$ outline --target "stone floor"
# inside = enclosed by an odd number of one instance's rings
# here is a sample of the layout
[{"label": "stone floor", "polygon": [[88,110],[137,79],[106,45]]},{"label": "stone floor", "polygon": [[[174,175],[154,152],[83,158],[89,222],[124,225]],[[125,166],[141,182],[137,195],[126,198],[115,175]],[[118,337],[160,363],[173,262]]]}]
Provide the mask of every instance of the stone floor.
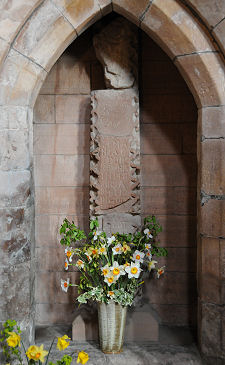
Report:
[{"label": "stone floor", "polygon": [[[205,365],[202,361],[195,345],[191,344],[185,346],[169,344],[139,343],[137,338],[137,343],[125,343],[122,354],[107,355],[101,352],[98,343],[94,342],[79,343],[71,342],[70,345],[63,353],[56,350],[54,344],[51,355],[49,359],[53,362],[60,359],[64,354],[70,354],[75,351],[86,351],[89,355],[89,360],[88,365],[164,365]],[[43,329],[39,329],[36,333],[36,344],[44,343],[44,348],[48,350],[51,343],[50,339],[57,335],[60,336],[66,333],[63,328],[59,329],[47,328]],[[77,356],[75,354],[73,364],[75,365]]]}]

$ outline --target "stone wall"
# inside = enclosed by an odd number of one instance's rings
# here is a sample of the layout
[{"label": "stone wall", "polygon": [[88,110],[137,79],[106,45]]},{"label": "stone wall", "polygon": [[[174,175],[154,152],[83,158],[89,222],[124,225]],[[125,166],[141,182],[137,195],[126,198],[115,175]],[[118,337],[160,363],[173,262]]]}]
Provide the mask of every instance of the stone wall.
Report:
[{"label": "stone wall", "polygon": [[92,45],[92,31],[90,30],[71,45],[55,64],[41,89],[34,108],[34,170],[35,192],[35,236],[36,278],[35,282],[36,318],[36,325],[71,324],[74,318],[76,292],[71,289],[68,295],[61,291],[60,280],[69,277],[73,282],[77,282],[77,272],[64,272],[64,262],[65,256],[63,248],[60,244],[59,228],[65,216],[87,231],[89,222],[89,172],[90,132],[90,112],[91,108],[90,93],[92,89],[104,88],[103,73],[95,55]]}]

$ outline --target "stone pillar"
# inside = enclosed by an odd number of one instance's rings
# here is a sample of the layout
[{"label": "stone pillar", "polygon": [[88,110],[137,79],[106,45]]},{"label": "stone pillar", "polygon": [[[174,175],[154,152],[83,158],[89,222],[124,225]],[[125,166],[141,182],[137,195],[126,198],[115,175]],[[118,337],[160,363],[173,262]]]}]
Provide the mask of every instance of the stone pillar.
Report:
[{"label": "stone pillar", "polygon": [[137,28],[122,18],[116,18],[94,37],[94,45],[96,54],[104,69],[105,82],[107,90],[92,91],[91,145],[90,180],[90,216],[98,216],[101,228],[109,234],[117,231],[126,233],[134,231],[141,224],[140,211],[140,144],[139,121],[139,103],[137,83]]}]

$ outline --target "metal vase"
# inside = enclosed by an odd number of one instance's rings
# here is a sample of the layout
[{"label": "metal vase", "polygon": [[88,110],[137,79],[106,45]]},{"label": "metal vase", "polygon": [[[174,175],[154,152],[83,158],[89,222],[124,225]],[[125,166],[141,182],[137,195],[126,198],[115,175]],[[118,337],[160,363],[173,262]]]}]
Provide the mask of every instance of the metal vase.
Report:
[{"label": "metal vase", "polygon": [[124,335],[125,325],[126,321],[127,307],[124,307],[118,304],[113,301],[111,301],[107,304],[103,303],[98,303],[98,313],[99,333],[99,337],[101,350],[105,353],[120,353],[122,350]]}]

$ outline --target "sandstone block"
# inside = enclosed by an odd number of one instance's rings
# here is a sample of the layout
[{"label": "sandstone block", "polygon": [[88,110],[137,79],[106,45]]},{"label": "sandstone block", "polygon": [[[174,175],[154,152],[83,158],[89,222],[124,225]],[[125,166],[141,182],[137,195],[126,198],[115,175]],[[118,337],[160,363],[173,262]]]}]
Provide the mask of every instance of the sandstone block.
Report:
[{"label": "sandstone block", "polygon": [[[78,302],[76,302],[76,299],[78,295],[77,287],[70,287],[67,293],[63,292],[61,288],[61,279],[65,280],[70,279],[70,283],[78,285],[80,280],[80,275],[79,271],[75,271],[71,272],[58,272],[56,273],[55,292],[55,303],[60,304],[68,304],[73,303],[74,307],[74,309],[78,310]],[[73,262],[75,263],[76,261],[74,258]],[[75,270],[74,267],[73,270]],[[64,256],[65,258],[65,253]]]},{"label": "sandstone block", "polygon": [[160,267],[165,266],[168,273],[170,271],[177,272],[195,273],[197,264],[196,262],[197,256],[197,250],[198,249],[189,247],[187,248],[178,247],[174,248],[169,247],[167,252],[169,252],[167,257],[161,257],[157,258],[158,263]]},{"label": "sandstone block", "polygon": [[[35,320],[36,324],[41,325],[48,325],[58,324],[56,325],[65,324],[71,324],[73,320],[75,313],[75,307],[74,303],[64,304],[59,304],[46,303],[42,304],[37,304],[36,307],[36,313]],[[67,295],[67,292],[62,294]]]},{"label": "sandstone block", "polygon": [[199,123],[200,135],[204,136],[206,138],[216,138],[225,137],[225,125],[224,121],[225,117],[225,107],[220,106],[222,107],[216,107],[204,108],[199,110]]},{"label": "sandstone block", "polygon": [[[57,81],[55,84],[55,89],[54,93],[59,94],[90,94],[90,68],[88,63],[77,62],[72,55],[65,53],[58,61],[56,65],[56,74],[55,76]],[[54,78],[54,74],[52,77]],[[76,80],[76,82],[73,81]]]},{"label": "sandstone block", "polygon": [[[54,303],[55,301],[56,281],[55,274],[56,273],[47,271],[45,272],[40,272],[36,273],[35,278],[35,300],[36,304],[41,303]],[[41,259],[40,256],[39,259]]]},{"label": "sandstone block", "polygon": [[100,6],[97,1],[93,0],[85,0],[87,1],[79,0],[70,0],[66,2],[66,4],[64,0],[54,0],[54,3],[57,7],[60,10],[73,26],[78,34],[83,33],[87,28],[100,19],[102,15],[100,10]]},{"label": "sandstone block", "polygon": [[221,324],[222,326],[221,319],[221,308],[213,304],[206,304],[202,303],[201,306],[201,326],[200,339],[201,349],[205,355],[210,356],[216,357],[220,357],[221,353]]},{"label": "sandstone block", "polygon": [[36,187],[45,186],[60,186],[64,187],[68,186],[89,186],[89,155],[38,155],[34,157],[35,179],[35,183]]},{"label": "sandstone block", "polygon": [[14,46],[19,52],[29,57],[46,69],[48,72],[52,66],[72,40],[76,38],[76,33],[73,27],[50,1],[47,1],[42,4],[28,21],[19,34],[16,39]]},{"label": "sandstone block", "polygon": [[2,38],[10,42],[12,41],[15,35],[20,28],[23,23],[29,16],[36,7],[40,4],[41,0],[29,0],[25,2],[22,0],[12,0],[10,3],[6,2],[2,2],[0,6],[0,34]]},{"label": "sandstone block", "polygon": [[36,214],[63,214],[65,215],[70,214],[74,215],[88,213],[89,209],[89,188],[59,187],[36,187]]},{"label": "sandstone block", "polygon": [[0,166],[3,171],[11,170],[24,169],[29,168],[30,164],[30,157],[29,134],[27,130],[5,130],[0,133]]},{"label": "sandstone block", "polygon": [[30,314],[30,263],[23,263],[19,265],[10,266],[6,267],[0,269],[0,279],[1,283],[0,288],[0,297],[1,295],[0,309],[3,313],[6,321],[9,318],[16,318],[17,320],[21,320],[26,321]]},{"label": "sandstone block", "polygon": [[[59,243],[58,247],[54,248],[50,247],[42,247],[36,248],[35,252],[36,272],[45,271],[51,271],[55,272],[64,270],[64,266],[65,256],[64,249]],[[54,261],[53,259],[54,256]]]},{"label": "sandstone block", "polygon": [[26,170],[22,171],[0,171],[0,207],[3,208],[9,206],[12,208],[15,207],[23,206],[27,204],[30,197],[30,180],[31,178],[30,171]]},{"label": "sandstone block", "polygon": [[195,216],[185,215],[187,216],[169,215],[163,216],[157,215],[157,218],[162,226],[163,230],[159,235],[160,244],[165,247],[196,247],[196,237],[197,221]]},{"label": "sandstone block", "polygon": [[[213,31],[213,33],[215,36],[217,40],[221,47],[223,53],[225,53],[225,22],[224,20],[216,26]],[[225,9],[224,3],[223,6]],[[225,11],[224,9],[224,13],[225,15]]]},{"label": "sandstone block", "polygon": [[53,95],[38,95],[34,108],[34,123],[55,123],[55,106],[54,108],[55,102],[55,96]]},{"label": "sandstone block", "polygon": [[188,326],[195,327],[197,323],[197,309],[195,304],[194,303],[191,305],[183,304],[181,305],[177,304],[173,304],[173,310],[171,310],[171,305],[163,304],[153,304],[151,305],[154,310],[159,317],[161,321],[161,323],[170,326]]},{"label": "sandstone block", "polygon": [[168,155],[143,155],[142,158],[142,182],[143,186],[187,186],[191,187],[196,185],[196,161],[195,157],[190,156]]},{"label": "sandstone block", "polygon": [[86,308],[86,309],[82,308],[84,309],[81,309],[76,312],[76,316],[72,324],[72,337],[73,341],[84,341],[93,340],[97,341],[98,339],[98,319],[97,312],[90,308]]},{"label": "sandstone block", "polygon": [[141,24],[141,28],[154,39],[171,58],[173,58],[178,55],[188,54],[196,51],[196,49],[200,51],[210,51],[213,47],[204,32],[200,23],[197,22],[196,19],[192,19],[187,10],[174,0],[170,0],[168,5],[166,8],[164,0],[156,0],[150,7],[148,11],[147,11]]},{"label": "sandstone block", "polygon": [[168,187],[145,187],[142,192],[143,212],[144,215],[152,214],[159,215],[174,215],[185,214],[196,215],[196,188]]},{"label": "sandstone block", "polygon": [[204,140],[201,144],[200,149],[201,147],[201,167],[200,174],[201,184],[201,188],[205,193],[210,194],[223,195],[225,191],[225,162],[224,158],[225,152],[225,141],[222,139],[218,139],[214,140]]},{"label": "sandstone block", "polygon": [[210,200],[205,203],[204,205],[199,208],[200,209],[199,214],[200,219],[199,224],[199,229],[202,234],[214,237],[225,237],[225,227],[224,223],[225,219],[225,201],[223,200],[210,199]]},{"label": "sandstone block", "polygon": [[15,50],[11,49],[5,62],[2,68],[0,79],[1,90],[0,93],[0,101],[1,105],[32,106],[36,99],[39,90],[39,86],[43,81],[46,76],[46,72],[40,67],[35,64],[27,58],[20,54]]},{"label": "sandstone block", "polygon": [[206,238],[202,238],[201,241],[201,253],[200,251],[201,259],[200,278],[200,297],[203,302],[207,302],[220,304],[221,301],[220,290],[221,283],[220,278],[220,243],[218,239]]},{"label": "sandstone block", "polygon": [[223,105],[225,97],[225,91],[223,86],[225,82],[225,69],[220,56],[215,53],[205,53],[197,55],[195,54],[176,58],[175,64],[178,68],[183,76],[194,96],[198,107],[204,106],[208,106]]},{"label": "sandstone block", "polygon": [[88,214],[86,215],[81,215],[77,216],[73,215],[64,215],[60,214],[58,215],[40,215],[35,217],[35,227],[36,247],[50,247],[54,248],[56,247],[60,247],[60,240],[61,238],[59,232],[60,227],[63,222],[64,218],[66,218],[71,221],[73,220],[78,226],[85,230],[85,232],[89,232],[89,218]]},{"label": "sandstone block", "polygon": [[144,124],[141,129],[141,149],[143,154],[177,154],[181,153],[182,149],[182,138],[181,131],[179,125],[169,124],[162,125],[160,124]]},{"label": "sandstone block", "polygon": [[102,15],[104,16],[111,12],[112,10],[112,1],[110,0],[98,0],[99,6],[100,6]]},{"label": "sandstone block", "polygon": [[205,20],[209,27],[210,28],[216,25],[222,18],[225,12],[225,4],[223,0],[188,0],[188,3],[192,6],[195,11],[197,11],[200,16]]},{"label": "sandstone block", "polygon": [[112,214],[108,213],[98,217],[99,224],[102,230],[106,232],[109,235],[116,232],[123,233],[133,232],[140,228],[141,224],[141,217],[138,215],[134,215],[123,213],[116,213]]},{"label": "sandstone block", "polygon": [[81,155],[88,154],[89,150],[90,128],[88,124],[61,124],[47,125],[41,124],[43,125],[34,125],[34,153],[38,155],[46,154],[63,155]]},{"label": "sandstone block", "polygon": [[[145,305],[140,308],[136,308],[132,310],[128,310],[127,317],[125,332],[125,341],[158,341],[159,333],[159,327],[158,322],[154,315],[154,314],[149,305]],[[148,323],[148,326],[145,324]]]},{"label": "sandstone block", "polygon": [[56,104],[56,123],[89,123],[90,119],[91,110],[90,97],[85,95],[57,95],[55,100]]},{"label": "sandstone block", "polygon": [[146,9],[149,4],[148,0],[141,0],[137,2],[138,1],[132,0],[113,0],[112,2],[113,10],[124,16],[126,18],[137,25],[139,25],[139,19]]},{"label": "sandstone block", "polygon": [[[56,74],[58,64],[56,61],[56,63],[48,73],[43,84],[42,84],[39,95],[51,94],[55,94],[56,80],[57,72]],[[63,55],[62,56],[63,58]]]},{"label": "sandstone block", "polygon": [[[142,123],[188,123],[192,123],[197,121],[197,112],[195,103],[192,95],[184,93],[185,94],[167,94],[165,95],[161,94],[144,94],[141,107],[141,111],[140,118]],[[151,81],[149,81],[149,86],[151,85]]]},{"label": "sandstone block", "polygon": [[16,130],[20,129],[21,130],[25,130],[29,129],[31,124],[32,124],[32,112],[30,108],[21,106],[12,106],[3,105],[5,106],[0,106],[0,112],[1,130]]},{"label": "sandstone block", "polygon": [[31,248],[31,244],[29,234],[29,230],[26,230],[25,226],[23,231],[21,226],[21,230],[17,229],[12,231],[7,234],[5,232],[1,239],[1,243],[0,256],[1,264],[6,267],[10,264],[13,265],[17,265],[28,262],[30,260],[31,252],[30,253]]},{"label": "sandstone block", "polygon": [[[0,39],[0,67],[2,63],[3,65],[3,63],[8,52],[10,47],[10,44],[5,41],[2,39]],[[1,28],[1,24],[0,26]]]},{"label": "sandstone block", "polygon": [[154,279],[145,280],[146,289],[145,296],[149,299],[150,303],[163,305],[161,304],[184,304],[189,305],[195,302],[197,293],[196,286],[196,281],[195,274],[186,273],[178,272],[166,272],[163,278],[159,279],[160,280]]}]

